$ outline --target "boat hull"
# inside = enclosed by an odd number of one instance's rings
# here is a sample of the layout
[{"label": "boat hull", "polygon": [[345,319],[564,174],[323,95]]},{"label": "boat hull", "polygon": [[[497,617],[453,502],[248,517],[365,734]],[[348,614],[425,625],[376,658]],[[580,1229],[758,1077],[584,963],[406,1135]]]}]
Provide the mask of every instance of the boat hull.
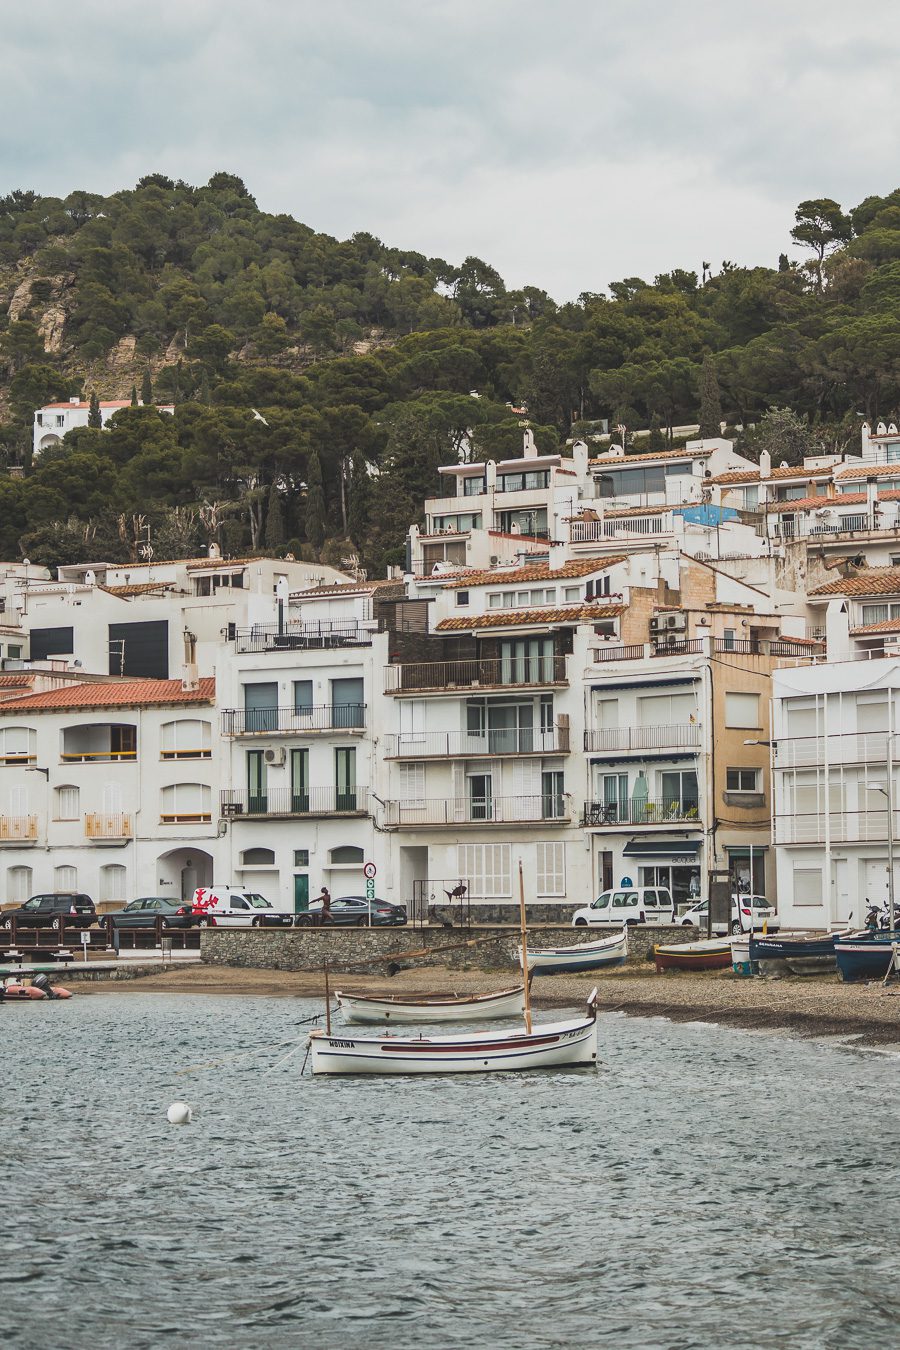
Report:
[{"label": "boat hull", "polygon": [[812,936],[787,935],[752,937],[750,946],[751,958],[759,963],[759,969],[763,975],[806,974],[815,974],[833,971],[836,967],[834,943],[835,934],[824,934]]},{"label": "boat hull", "polygon": [[596,1019],[592,1016],[575,1021],[534,1027],[532,1032],[474,1033],[440,1037],[338,1036],[317,1030],[310,1033],[309,1042],[313,1074],[371,1074],[386,1075],[475,1073],[513,1071],[597,1064]]},{"label": "boat hull", "polygon": [[654,947],[654,962],[658,973],[669,970],[685,970],[698,971],[724,969],[732,964],[731,940],[727,938],[712,940]]},{"label": "boat hull", "polygon": [[[586,972],[623,964],[627,955],[627,930],[593,942],[548,949],[529,949],[527,958],[529,974],[534,975]],[[518,954],[520,965],[522,961],[522,951],[519,947]]]},{"label": "boat hull", "polygon": [[352,1025],[366,1025],[389,1024],[412,1025],[477,1021],[514,1017],[521,1018],[524,1013],[524,987],[520,986],[514,989],[464,998],[434,998],[415,1001],[396,998],[378,998],[350,995],[337,990],[335,995],[345,1024]]},{"label": "boat hull", "polygon": [[731,943],[731,961],[734,974],[742,976],[750,976],[758,972],[758,964],[751,959],[749,937],[734,938]]},{"label": "boat hull", "polygon": [[836,939],[834,945],[835,958],[842,981],[851,982],[862,980],[882,979],[887,975],[893,952],[893,944],[900,945],[900,932],[871,935],[862,934]]}]

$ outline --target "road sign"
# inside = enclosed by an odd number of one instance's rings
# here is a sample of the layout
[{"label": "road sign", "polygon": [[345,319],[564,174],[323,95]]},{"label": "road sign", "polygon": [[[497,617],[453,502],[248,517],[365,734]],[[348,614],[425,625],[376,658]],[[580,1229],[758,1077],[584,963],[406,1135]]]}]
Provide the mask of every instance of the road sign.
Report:
[{"label": "road sign", "polygon": [[375,889],[374,880],[368,879],[366,883],[366,896],[367,900],[371,900],[375,898]]},{"label": "road sign", "polygon": [[364,870],[364,875],[368,880],[372,880],[376,876],[377,870],[376,866],[373,862],[368,862],[364,865],[363,872]]},{"label": "road sign", "polygon": [[91,932],[88,930],[83,930],[80,934],[80,941],[82,945],[89,945],[91,941]]}]

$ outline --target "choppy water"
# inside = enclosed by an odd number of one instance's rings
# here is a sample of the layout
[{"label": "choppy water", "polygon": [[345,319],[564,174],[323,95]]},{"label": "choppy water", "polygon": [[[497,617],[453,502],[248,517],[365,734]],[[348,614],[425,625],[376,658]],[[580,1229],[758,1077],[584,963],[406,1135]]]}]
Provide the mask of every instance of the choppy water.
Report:
[{"label": "choppy water", "polygon": [[[438,1079],[300,1079],[301,1054],[263,1076],[315,1005],[280,999],[112,994],[51,1006],[1,1007],[0,1298],[4,1339],[39,1347],[147,1347],[186,1340],[196,1346],[377,1348],[560,1347],[859,1347],[898,1344],[898,1059],[780,1037],[609,1015],[601,1018],[601,1069]],[[268,1054],[179,1077],[175,1070],[256,1046],[270,1046]],[[177,1097],[195,1103],[195,1123],[179,1130],[166,1124],[165,1109]]]}]

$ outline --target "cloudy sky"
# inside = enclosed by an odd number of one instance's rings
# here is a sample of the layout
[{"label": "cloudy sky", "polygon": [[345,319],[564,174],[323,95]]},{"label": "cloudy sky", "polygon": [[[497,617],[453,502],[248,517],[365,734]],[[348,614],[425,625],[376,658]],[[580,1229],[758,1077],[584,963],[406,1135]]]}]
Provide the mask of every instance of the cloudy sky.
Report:
[{"label": "cloudy sky", "polygon": [[200,184],[219,168],[241,175],[263,209],[290,212],[315,228],[341,237],[366,229],[390,243],[457,261],[474,253],[495,265],[511,285],[536,284],[565,300],[615,279],[722,261],[775,263],[788,241],[795,204],[810,196],[832,195],[846,206],[898,186],[896,94],[900,32],[891,0],[792,0],[461,0],[91,0],[9,0],[3,8],[3,78],[0,82],[0,193],[22,186],[61,196],[77,186],[108,193],[153,170]]}]

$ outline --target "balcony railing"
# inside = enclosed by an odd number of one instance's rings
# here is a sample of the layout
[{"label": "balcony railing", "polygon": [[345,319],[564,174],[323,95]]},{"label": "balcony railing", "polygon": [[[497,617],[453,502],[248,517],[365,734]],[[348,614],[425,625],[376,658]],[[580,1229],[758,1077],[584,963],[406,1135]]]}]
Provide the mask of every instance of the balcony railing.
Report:
[{"label": "balcony railing", "polygon": [[121,840],[133,837],[133,823],[131,814],[115,813],[87,813],[84,819],[86,838],[96,840]]},{"label": "balcony railing", "polygon": [[825,653],[824,643],[817,646],[787,638],[754,640],[714,638],[708,637],[666,642],[623,645],[606,642],[594,649],[593,656],[596,662],[627,661],[689,655],[723,653],[793,659],[808,659],[823,658]]},{"label": "balcony railing", "polygon": [[366,725],[366,704],[353,703],[316,706],[237,710],[231,709],[222,711],[222,734],[226,736],[288,734],[306,735],[311,733],[337,731],[362,732]]},{"label": "balcony railing", "polygon": [[287,623],[280,627],[276,624],[256,624],[249,628],[241,628],[234,631],[235,649],[237,653],[249,653],[303,650],[316,650],[355,646],[371,645],[375,623],[353,621],[323,620],[315,623]]},{"label": "balcony railing", "polygon": [[538,822],[564,824],[569,818],[567,797],[556,793],[539,793],[522,796],[488,797],[470,797],[443,799],[421,799],[417,801],[389,801],[385,803],[385,824],[390,827],[482,825]]},{"label": "balcony railing", "polygon": [[368,811],[368,788],[341,789],[328,787],[313,787],[305,789],[280,788],[258,792],[226,790],[221,793],[220,810],[221,817],[300,817],[342,815],[365,815]]},{"label": "balcony railing", "polygon": [[37,818],[34,814],[24,816],[0,816],[0,842],[33,842],[37,841],[38,829]]},{"label": "balcony railing", "polygon": [[104,749],[106,750],[78,751],[64,751],[61,755],[61,761],[65,763],[90,763],[132,761],[137,759],[137,749],[119,750]]},{"label": "balcony railing", "polygon": [[775,743],[774,754],[775,767],[780,770],[829,764],[833,766],[861,763],[875,767],[886,765],[888,733],[883,731],[850,733],[829,732],[826,744],[824,737],[815,735],[789,738],[778,738]]},{"label": "balcony railing", "polygon": [[674,823],[697,823],[699,819],[699,809],[697,800],[673,798],[649,800],[645,797],[622,801],[585,801],[581,819],[582,826],[639,826],[668,825]]},{"label": "balcony railing", "polygon": [[511,687],[542,686],[566,683],[565,657],[561,655],[491,659],[467,659],[437,662],[385,666],[385,693],[400,694],[408,692],[439,691],[485,687]]},{"label": "balcony railing", "polygon": [[[855,512],[831,519],[818,517],[810,519],[801,515],[793,521],[776,520],[773,524],[771,533],[774,539],[789,539],[838,535],[871,531],[884,531],[897,532],[898,522],[882,523],[880,519],[863,512]],[[840,498],[833,499],[835,507],[839,504]]]},{"label": "balcony railing", "polygon": [[658,750],[682,748],[691,749],[700,747],[701,741],[701,727],[699,722],[681,725],[620,727],[587,731],[584,738],[586,751],[596,753],[638,750]]},{"label": "balcony railing", "polygon": [[[824,844],[827,837],[832,844],[868,842],[888,844],[888,811],[884,809],[869,810],[842,810],[829,812],[826,829],[826,812],[784,814],[776,815],[774,823],[774,843],[779,844],[807,843]],[[896,810],[892,835],[896,838],[900,812]]]},{"label": "balcony railing", "polygon": [[599,520],[574,520],[570,522],[570,541],[573,544],[634,536],[670,534],[674,529],[672,512],[662,511],[658,514],[632,517],[616,517]]},{"label": "balcony railing", "polygon": [[568,727],[558,727],[545,731],[522,728],[488,729],[481,733],[466,732],[402,733],[385,736],[385,757],[405,759],[436,758],[455,756],[473,757],[538,754],[558,754],[570,752]]}]

